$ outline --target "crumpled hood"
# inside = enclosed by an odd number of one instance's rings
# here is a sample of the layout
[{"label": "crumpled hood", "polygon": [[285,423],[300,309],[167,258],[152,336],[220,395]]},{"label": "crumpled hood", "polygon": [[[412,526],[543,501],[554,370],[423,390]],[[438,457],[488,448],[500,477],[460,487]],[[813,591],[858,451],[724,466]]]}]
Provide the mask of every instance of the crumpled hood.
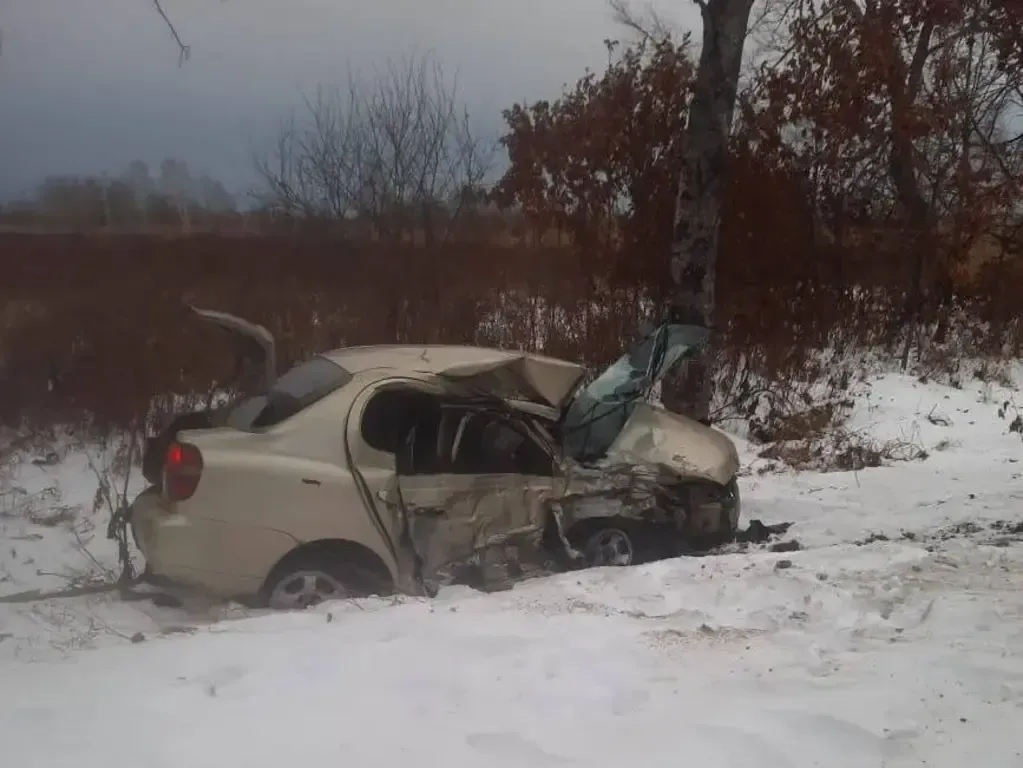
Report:
[{"label": "crumpled hood", "polygon": [[727,483],[736,475],[740,466],[737,449],[732,441],[723,433],[689,418],[646,403],[639,403],[608,452],[607,457],[609,461],[629,460],[669,466],[683,476],[706,479],[722,485]]}]

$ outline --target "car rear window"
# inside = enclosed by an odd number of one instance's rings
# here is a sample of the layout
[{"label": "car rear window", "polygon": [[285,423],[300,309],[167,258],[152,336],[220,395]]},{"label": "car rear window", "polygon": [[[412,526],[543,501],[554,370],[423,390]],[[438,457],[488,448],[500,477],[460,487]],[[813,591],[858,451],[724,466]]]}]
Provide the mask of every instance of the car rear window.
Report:
[{"label": "car rear window", "polygon": [[321,356],[316,356],[296,366],[280,377],[265,395],[247,398],[233,408],[227,420],[228,427],[246,431],[257,431],[271,427],[295,415],[350,382],[353,376],[342,367]]}]

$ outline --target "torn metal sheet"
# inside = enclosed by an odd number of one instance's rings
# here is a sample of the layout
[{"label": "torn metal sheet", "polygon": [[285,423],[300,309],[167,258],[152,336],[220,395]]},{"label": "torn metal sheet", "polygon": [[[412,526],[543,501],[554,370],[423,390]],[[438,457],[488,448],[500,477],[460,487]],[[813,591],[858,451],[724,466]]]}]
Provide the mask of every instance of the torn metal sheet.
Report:
[{"label": "torn metal sheet", "polygon": [[586,373],[585,367],[575,363],[531,353],[473,347],[429,345],[413,346],[380,345],[369,347],[353,347],[336,350],[324,356],[353,373],[375,370],[389,370],[429,374],[451,383],[458,383],[462,389],[484,392],[503,399],[518,398],[559,409],[570,400]]},{"label": "torn metal sheet", "polygon": [[[417,579],[430,590],[452,581],[468,567],[477,567],[484,582],[503,582],[522,571],[522,561],[536,562],[551,558],[551,544],[576,562],[583,556],[570,535],[582,525],[604,520],[630,520],[678,536],[700,537],[727,534],[735,522],[726,485],[716,482],[738,458],[728,451],[729,441],[688,441],[689,458],[680,456],[671,435],[672,420],[663,423],[656,410],[638,407],[619,441],[621,445],[599,464],[584,465],[560,454],[551,434],[531,421],[531,416],[506,405],[459,405],[455,399],[448,412],[465,411],[456,424],[441,416],[435,435],[423,442],[414,430],[409,438],[407,466],[434,459],[433,450],[449,454],[436,458],[442,463],[455,460],[467,423],[481,419],[503,424],[505,439],[493,439],[491,448],[510,451],[508,472],[493,474],[459,474],[455,472],[398,475],[390,501],[396,514],[401,516],[406,542],[416,566]],[[554,470],[546,477],[515,470],[512,452],[526,440],[541,442]],[[413,456],[414,444],[423,443],[430,456]]]},{"label": "torn metal sheet", "polygon": [[[554,494],[553,484],[544,479],[513,476],[440,475],[400,477],[396,485],[397,496],[392,500],[399,506],[406,540],[416,563],[417,579],[428,585],[439,585],[451,582],[454,573],[471,562],[508,569],[508,560],[518,560],[518,550],[539,551],[549,508]],[[487,574],[489,578],[507,578],[507,573]]]}]

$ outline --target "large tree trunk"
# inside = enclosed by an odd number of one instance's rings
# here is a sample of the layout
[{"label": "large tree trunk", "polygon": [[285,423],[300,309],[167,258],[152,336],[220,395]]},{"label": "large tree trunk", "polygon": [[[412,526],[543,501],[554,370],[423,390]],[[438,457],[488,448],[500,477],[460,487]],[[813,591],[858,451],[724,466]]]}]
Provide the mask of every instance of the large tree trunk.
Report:
[{"label": "large tree trunk", "polygon": [[[678,321],[709,327],[713,324],[715,276],[729,137],[736,99],[743,48],[753,0],[695,0],[701,9],[703,24],[703,41],[687,123],[685,167],[677,199],[671,266],[673,282],[672,311]],[[707,422],[709,418],[713,386],[713,346],[709,346],[667,381],[662,397],[667,408]]]}]

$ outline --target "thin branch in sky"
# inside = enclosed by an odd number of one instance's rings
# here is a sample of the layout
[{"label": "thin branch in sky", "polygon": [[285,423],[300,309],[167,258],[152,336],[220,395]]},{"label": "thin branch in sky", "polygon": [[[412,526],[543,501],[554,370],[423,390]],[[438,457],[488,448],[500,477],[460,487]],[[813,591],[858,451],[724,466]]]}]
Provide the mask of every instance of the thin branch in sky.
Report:
[{"label": "thin branch in sky", "polygon": [[162,5],[161,0],[152,0],[155,8],[164,21],[173,38],[179,49],[179,66],[185,62],[189,57],[190,51],[190,47],[184,43],[175,26],[166,13]]}]

